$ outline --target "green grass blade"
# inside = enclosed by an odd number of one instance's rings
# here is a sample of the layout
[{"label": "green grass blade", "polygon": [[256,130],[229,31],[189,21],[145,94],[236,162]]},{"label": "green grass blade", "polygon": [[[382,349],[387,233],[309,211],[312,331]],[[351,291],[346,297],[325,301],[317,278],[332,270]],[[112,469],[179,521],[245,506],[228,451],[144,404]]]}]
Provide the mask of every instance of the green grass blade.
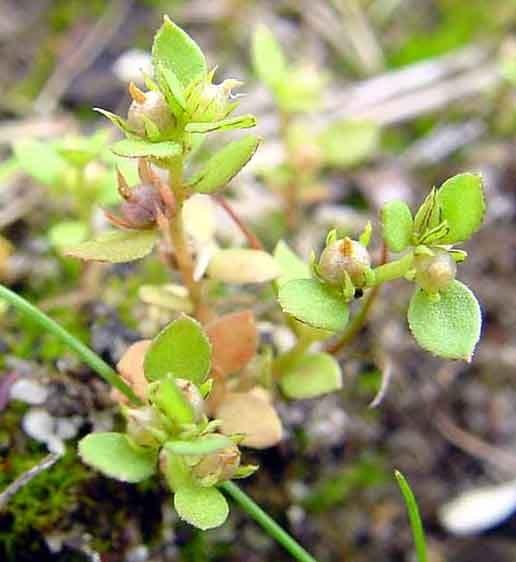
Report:
[{"label": "green grass blade", "polygon": [[427,562],[427,551],[425,534],[419,510],[416,499],[408,482],[402,473],[396,470],[395,475],[406,505],[408,513],[413,538],[417,556],[418,562]]}]

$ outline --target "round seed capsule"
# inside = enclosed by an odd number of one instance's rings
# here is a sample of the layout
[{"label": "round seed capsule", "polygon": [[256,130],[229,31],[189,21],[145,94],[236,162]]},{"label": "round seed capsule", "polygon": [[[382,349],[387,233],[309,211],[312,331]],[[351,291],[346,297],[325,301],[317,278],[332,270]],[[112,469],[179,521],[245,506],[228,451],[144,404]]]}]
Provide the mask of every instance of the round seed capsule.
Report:
[{"label": "round seed capsule", "polygon": [[128,112],[128,126],[139,135],[146,136],[145,118],[151,120],[158,128],[162,132],[170,131],[175,125],[175,119],[168,106],[162,94],[156,91],[149,91],[144,94],[145,99],[142,102],[135,100],[131,103]]},{"label": "round seed capsule", "polygon": [[415,261],[416,275],[415,279],[418,285],[428,293],[434,294],[444,289],[455,279],[457,267],[455,262],[451,256],[446,252],[442,251],[433,256],[425,255],[416,256]]},{"label": "round seed capsule", "polygon": [[328,284],[336,286],[342,285],[345,281],[347,273],[355,287],[365,286],[365,273],[370,267],[371,262],[369,254],[366,248],[358,242],[347,237],[331,243],[323,250],[318,265],[318,270],[319,274]]}]

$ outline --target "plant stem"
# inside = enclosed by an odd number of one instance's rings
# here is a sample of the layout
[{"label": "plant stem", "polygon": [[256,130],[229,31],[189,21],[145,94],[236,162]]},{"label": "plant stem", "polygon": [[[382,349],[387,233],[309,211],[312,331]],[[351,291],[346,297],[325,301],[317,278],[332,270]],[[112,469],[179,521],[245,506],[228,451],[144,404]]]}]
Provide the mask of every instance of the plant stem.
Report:
[{"label": "plant stem", "polygon": [[398,260],[393,261],[377,267],[373,269],[374,275],[374,279],[369,286],[373,287],[402,277],[410,270],[413,264],[413,253],[409,252]]},{"label": "plant stem", "polygon": [[273,363],[273,373],[275,378],[280,378],[291,365],[304,354],[316,339],[303,332],[292,348],[279,356]]},{"label": "plant stem", "polygon": [[195,314],[198,318],[202,313],[202,295],[201,284],[194,279],[194,265],[191,253],[189,247],[183,219],[183,207],[187,196],[184,189],[183,182],[183,158],[178,158],[173,167],[170,168],[170,185],[175,197],[176,207],[174,216],[170,221],[170,238],[173,245],[178,267],[184,284],[188,291],[189,295],[194,307]]},{"label": "plant stem", "polygon": [[0,298],[3,298],[17,310],[55,336],[72,349],[80,356],[82,360],[103,378],[108,383],[124,394],[131,402],[140,405],[141,401],[132,390],[116,372],[112,367],[80,341],[36,307],[6,287],[0,284]]},{"label": "plant stem", "polygon": [[[289,180],[283,193],[283,197],[285,206],[285,214],[288,228],[292,231],[296,228],[299,219],[298,186],[294,181]],[[291,152],[288,140],[288,131],[291,119],[289,114],[284,111],[280,111],[279,118],[279,129],[280,135],[286,156],[288,164],[293,168]]]},{"label": "plant stem", "polygon": [[213,199],[223,208],[233,221],[240,230],[244,236],[247,240],[249,245],[252,249],[260,250],[264,250],[263,245],[256,235],[250,230],[241,218],[222,195],[212,195]]},{"label": "plant stem", "polygon": [[372,306],[379,292],[380,287],[378,286],[372,288],[364,298],[362,305],[357,314],[353,318],[347,326],[346,330],[342,334],[336,341],[329,343],[326,347],[326,351],[332,355],[336,355],[354,339],[362,329],[366,323]]},{"label": "plant stem", "polygon": [[[29,302],[4,286],[0,284],[0,298],[4,299],[17,310],[40,325],[43,329],[47,330],[75,351],[81,359],[110,384],[120,391],[136,404],[142,404],[134,393],[108,364],[75,337]],[[287,550],[298,562],[318,562],[243,491],[232,482],[225,482],[222,486],[226,493],[230,496],[253,518],[264,528],[266,532]]]},{"label": "plant stem", "polygon": [[274,539],[299,562],[317,562],[317,560],[312,556],[280,526],[258,505],[243,491],[237,485],[230,481],[221,484],[221,488],[230,496]]}]

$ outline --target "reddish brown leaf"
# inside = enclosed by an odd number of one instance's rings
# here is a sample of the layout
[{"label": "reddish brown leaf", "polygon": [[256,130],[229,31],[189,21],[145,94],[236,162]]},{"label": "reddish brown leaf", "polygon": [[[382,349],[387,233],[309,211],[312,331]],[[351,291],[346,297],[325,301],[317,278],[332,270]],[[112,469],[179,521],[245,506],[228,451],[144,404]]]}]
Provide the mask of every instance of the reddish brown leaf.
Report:
[{"label": "reddish brown leaf", "polygon": [[253,313],[249,310],[225,315],[216,319],[207,325],[205,329],[212,345],[212,364],[214,369],[222,374],[230,374],[238,371],[244,367],[256,353],[258,342],[258,334]]},{"label": "reddish brown leaf", "polygon": [[[129,347],[117,364],[117,369],[121,376],[133,390],[140,399],[145,400],[148,383],[144,375],[143,363],[145,355],[151,343],[151,340],[140,340]],[[124,404],[128,403],[128,399],[118,391],[114,389],[111,394],[112,399],[120,403]]]}]

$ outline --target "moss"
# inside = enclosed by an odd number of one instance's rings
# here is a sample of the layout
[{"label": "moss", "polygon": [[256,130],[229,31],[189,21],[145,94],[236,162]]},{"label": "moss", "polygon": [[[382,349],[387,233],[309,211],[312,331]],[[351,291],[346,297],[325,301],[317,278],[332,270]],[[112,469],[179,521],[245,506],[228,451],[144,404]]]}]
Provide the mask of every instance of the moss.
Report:
[{"label": "moss", "polygon": [[[36,540],[34,531],[42,532],[56,529],[57,525],[63,523],[76,508],[79,495],[80,484],[90,476],[88,470],[79,463],[74,450],[71,450],[51,468],[39,474],[19,490],[10,500],[5,510],[0,516],[0,555],[1,560],[15,560],[17,550],[23,544],[23,550],[27,550],[27,543]],[[2,463],[4,467],[0,474],[0,485],[2,489],[17,477],[37,464],[44,456],[40,447],[29,445],[29,450],[22,454],[13,451]]]}]

